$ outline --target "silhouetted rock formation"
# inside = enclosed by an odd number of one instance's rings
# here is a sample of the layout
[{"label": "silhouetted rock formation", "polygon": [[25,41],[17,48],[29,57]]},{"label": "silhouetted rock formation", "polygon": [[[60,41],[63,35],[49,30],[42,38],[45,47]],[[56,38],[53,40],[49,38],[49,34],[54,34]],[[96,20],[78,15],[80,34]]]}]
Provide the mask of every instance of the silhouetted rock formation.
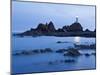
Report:
[{"label": "silhouetted rock formation", "polygon": [[83,31],[83,28],[80,23],[76,23],[76,22],[72,24],[69,29],[70,29],[70,31],[74,32],[78,32]]},{"label": "silhouetted rock formation", "polygon": [[44,24],[41,23],[37,26],[36,30],[39,31],[45,31],[43,32],[47,31],[47,26]]},{"label": "silhouetted rock formation", "polygon": [[82,26],[78,21],[78,17],[76,17],[76,21],[69,26],[65,26],[62,28],[66,33],[66,31],[71,32],[82,32],[83,31],[83,27]]},{"label": "silhouetted rock formation", "polygon": [[60,28],[59,27],[57,31],[56,29],[56,32],[66,32],[62,29]]},{"label": "silhouetted rock formation", "polygon": [[86,29],[85,32],[92,32],[88,29]]},{"label": "silhouetted rock formation", "polygon": [[36,30],[39,32],[47,33],[48,32],[55,32],[56,29],[55,28],[53,22],[49,21],[51,22],[48,24],[47,23],[45,24],[40,23],[37,27]]},{"label": "silhouetted rock formation", "polygon": [[80,23],[74,22],[76,23],[74,23],[69,26],[63,26],[62,30],[65,32],[82,32],[83,30],[83,28]]},{"label": "silhouetted rock formation", "polygon": [[91,31],[87,29],[84,31],[83,32],[83,28],[82,25],[78,22],[78,18],[76,18],[76,21],[70,25],[66,26],[61,27],[63,28],[58,28],[56,31],[56,29],[52,21],[51,21],[48,23],[44,24],[42,23],[38,24],[37,28],[31,28],[31,29],[26,31],[22,33],[16,34],[17,35],[22,37],[25,36],[43,36],[41,35],[45,36],[43,35],[48,36],[62,36],[60,37],[67,36],[76,36],[89,37],[96,37],[96,29],[93,31]]},{"label": "silhouetted rock formation", "polygon": [[66,32],[70,32],[70,26],[63,26],[63,28],[62,29]]},{"label": "silhouetted rock formation", "polygon": [[50,21],[50,23],[48,25],[48,31],[51,32],[55,32],[55,30],[56,30],[52,21]]}]

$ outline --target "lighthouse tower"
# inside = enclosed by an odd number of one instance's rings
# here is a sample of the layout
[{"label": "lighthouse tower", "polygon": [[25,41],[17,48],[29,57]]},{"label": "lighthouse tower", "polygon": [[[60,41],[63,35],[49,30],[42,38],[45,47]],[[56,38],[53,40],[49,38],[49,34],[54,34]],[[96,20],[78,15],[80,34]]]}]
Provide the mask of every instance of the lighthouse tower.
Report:
[{"label": "lighthouse tower", "polygon": [[76,16],[76,23],[78,23],[78,16]]}]

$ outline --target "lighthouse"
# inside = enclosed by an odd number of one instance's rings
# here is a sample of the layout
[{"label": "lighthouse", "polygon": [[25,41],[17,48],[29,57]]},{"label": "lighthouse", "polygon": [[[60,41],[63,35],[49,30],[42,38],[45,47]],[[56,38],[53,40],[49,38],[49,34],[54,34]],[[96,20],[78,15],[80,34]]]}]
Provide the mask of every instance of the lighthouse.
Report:
[{"label": "lighthouse", "polygon": [[78,16],[76,16],[76,23],[78,23]]}]

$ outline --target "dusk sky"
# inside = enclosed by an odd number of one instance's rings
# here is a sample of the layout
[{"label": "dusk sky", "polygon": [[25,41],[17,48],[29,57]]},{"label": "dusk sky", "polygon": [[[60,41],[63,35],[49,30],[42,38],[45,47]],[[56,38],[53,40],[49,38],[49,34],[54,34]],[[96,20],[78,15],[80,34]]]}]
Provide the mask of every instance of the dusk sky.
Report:
[{"label": "dusk sky", "polygon": [[22,32],[31,28],[36,28],[39,23],[44,23],[45,25],[46,21],[48,24],[51,20],[54,24],[56,29],[59,28],[60,28],[65,25],[70,25],[75,21],[75,17],[77,16],[79,17],[79,21],[84,29],[84,30],[88,28],[90,30],[94,30],[95,28],[95,6],[84,6],[76,5],[60,4],[56,4],[44,3],[28,2],[21,2],[13,1],[12,4],[12,32]]}]

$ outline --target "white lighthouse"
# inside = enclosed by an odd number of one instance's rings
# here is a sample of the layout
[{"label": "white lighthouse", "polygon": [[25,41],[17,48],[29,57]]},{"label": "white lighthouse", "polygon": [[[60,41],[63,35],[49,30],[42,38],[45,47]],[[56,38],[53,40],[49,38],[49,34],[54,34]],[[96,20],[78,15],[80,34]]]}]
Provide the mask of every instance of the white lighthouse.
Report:
[{"label": "white lighthouse", "polygon": [[76,16],[76,23],[78,23],[78,16]]}]

